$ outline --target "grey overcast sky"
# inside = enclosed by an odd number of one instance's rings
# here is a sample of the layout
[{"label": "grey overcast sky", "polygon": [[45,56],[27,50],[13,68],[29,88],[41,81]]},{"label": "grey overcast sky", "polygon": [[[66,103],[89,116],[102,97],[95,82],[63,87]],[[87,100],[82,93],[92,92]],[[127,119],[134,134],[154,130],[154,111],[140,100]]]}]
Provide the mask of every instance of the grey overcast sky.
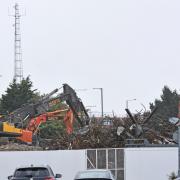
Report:
[{"label": "grey overcast sky", "polygon": [[[100,92],[91,89],[94,87],[102,87],[104,90],[104,106],[105,112],[110,112],[114,110],[116,114],[124,114],[125,102],[130,99],[136,98],[139,101],[129,102],[129,106],[135,111],[135,109],[141,109],[141,102],[148,108],[150,102],[159,97],[164,84],[173,89],[180,89],[180,0],[18,0],[22,14],[26,8],[26,16],[21,18],[22,47],[23,57],[24,76],[30,75],[34,85],[40,92],[45,93],[49,92],[55,88],[60,87],[63,83],[67,83],[75,89],[89,89],[86,91],[77,91],[79,96],[87,106],[95,106],[91,111],[100,111]],[[8,16],[8,9],[11,14],[13,11],[14,0],[1,0],[0,5],[0,64],[2,77],[0,79],[0,93],[2,94],[12,80],[14,71],[13,42],[14,37],[12,23],[13,25],[13,18]]]}]

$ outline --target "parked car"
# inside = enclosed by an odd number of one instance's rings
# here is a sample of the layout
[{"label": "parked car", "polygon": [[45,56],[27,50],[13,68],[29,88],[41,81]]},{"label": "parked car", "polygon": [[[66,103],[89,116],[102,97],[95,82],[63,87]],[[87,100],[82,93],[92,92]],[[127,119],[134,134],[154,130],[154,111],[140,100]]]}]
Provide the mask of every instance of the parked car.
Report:
[{"label": "parked car", "polygon": [[92,169],[94,170],[87,170],[78,172],[75,176],[74,180],[115,180],[114,176],[113,175],[110,170],[96,169]]},{"label": "parked car", "polygon": [[9,176],[8,177],[9,180],[56,180],[56,178],[60,178],[63,176],[60,174],[56,174],[55,176],[50,166],[46,165],[48,166],[36,166],[30,165],[32,166],[22,167],[18,168],[15,170],[13,175]]}]

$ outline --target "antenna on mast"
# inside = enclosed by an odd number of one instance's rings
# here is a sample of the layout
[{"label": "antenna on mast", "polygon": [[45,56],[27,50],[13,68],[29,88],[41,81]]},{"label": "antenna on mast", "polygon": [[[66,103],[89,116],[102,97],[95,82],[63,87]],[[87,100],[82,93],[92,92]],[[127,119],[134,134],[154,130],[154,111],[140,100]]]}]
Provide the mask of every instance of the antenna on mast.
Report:
[{"label": "antenna on mast", "polygon": [[15,3],[14,10],[15,8],[15,12],[14,15],[11,15],[14,17],[15,21],[14,25],[13,23],[14,29],[14,37],[15,35],[14,40],[14,78],[16,81],[16,82],[20,83],[22,81],[23,77],[23,68],[22,57],[21,40],[20,23],[20,19],[22,15],[20,14],[19,7],[18,3]]}]

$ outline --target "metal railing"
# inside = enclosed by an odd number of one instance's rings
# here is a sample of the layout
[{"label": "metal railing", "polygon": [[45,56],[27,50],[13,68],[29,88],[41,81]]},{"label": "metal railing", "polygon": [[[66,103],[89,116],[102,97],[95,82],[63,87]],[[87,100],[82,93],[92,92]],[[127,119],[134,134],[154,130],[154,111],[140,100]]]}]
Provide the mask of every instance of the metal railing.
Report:
[{"label": "metal railing", "polygon": [[116,180],[124,180],[124,149],[114,148],[110,148],[108,149],[89,149],[86,151],[87,163],[87,169],[106,169],[111,170],[112,174],[114,175]]}]

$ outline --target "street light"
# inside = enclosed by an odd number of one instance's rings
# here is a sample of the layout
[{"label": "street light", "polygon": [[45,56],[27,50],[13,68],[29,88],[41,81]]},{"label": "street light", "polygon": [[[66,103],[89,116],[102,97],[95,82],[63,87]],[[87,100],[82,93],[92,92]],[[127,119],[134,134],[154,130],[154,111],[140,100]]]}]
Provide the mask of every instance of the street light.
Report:
[{"label": "street light", "polygon": [[89,89],[75,89],[75,91],[87,91]]},{"label": "street light", "polygon": [[128,102],[137,100],[135,99],[129,99],[131,100],[126,100],[126,109],[128,109]]},{"label": "street light", "polygon": [[100,90],[101,94],[101,113],[102,119],[104,115],[103,104],[103,88],[92,88],[95,90]]},{"label": "street light", "polygon": [[93,108],[97,106],[94,105],[89,105],[84,107],[88,108]]},{"label": "street light", "polygon": [[178,144],[178,176],[177,180],[180,180],[180,101],[178,104],[178,113],[177,117],[175,117],[169,118],[169,122],[172,124],[173,124],[178,127],[178,129],[174,134],[173,136],[174,136],[176,132],[176,136],[178,137],[174,137],[173,138]]}]

